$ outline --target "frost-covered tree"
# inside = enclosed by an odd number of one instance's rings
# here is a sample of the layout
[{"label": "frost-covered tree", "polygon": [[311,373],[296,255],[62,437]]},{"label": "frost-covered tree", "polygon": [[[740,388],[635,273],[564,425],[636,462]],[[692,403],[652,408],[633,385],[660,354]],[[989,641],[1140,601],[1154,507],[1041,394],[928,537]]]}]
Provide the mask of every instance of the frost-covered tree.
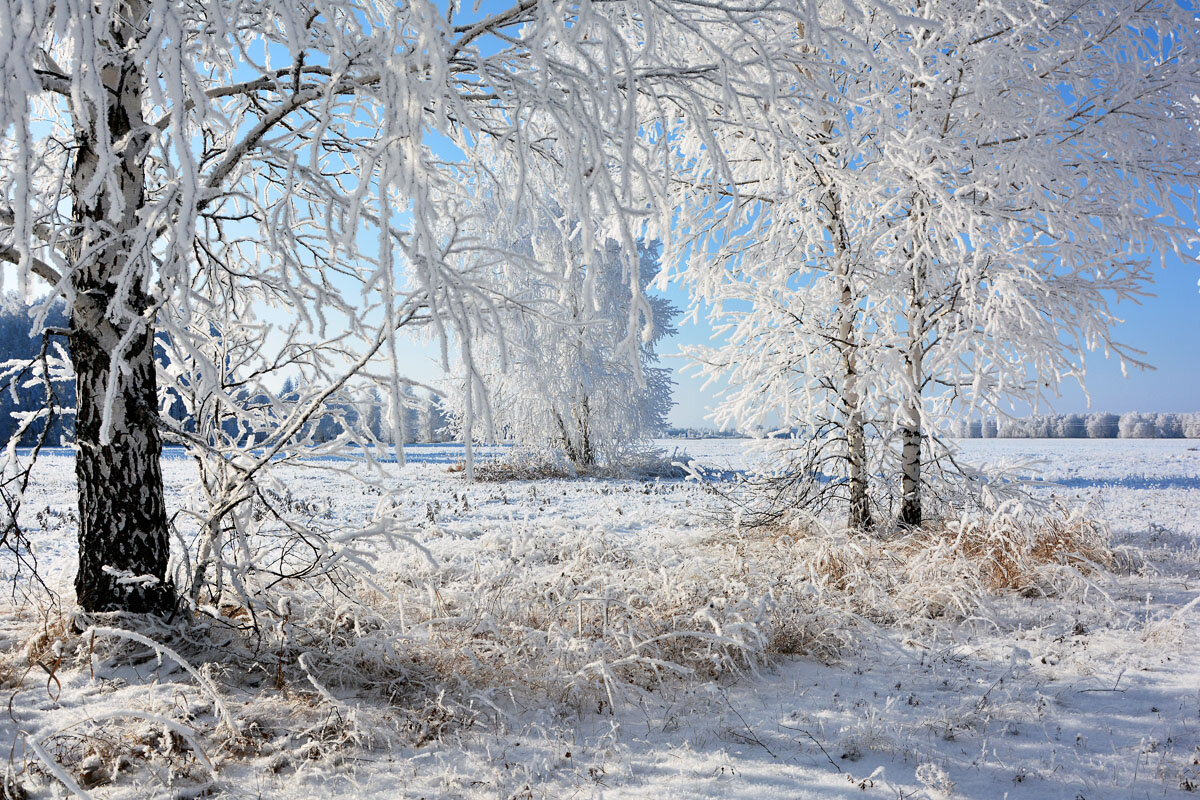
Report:
[{"label": "frost-covered tree", "polygon": [[[495,435],[530,449],[559,451],[579,470],[588,470],[602,461],[615,464],[633,447],[664,428],[672,400],[669,370],[656,366],[656,346],[670,332],[677,310],[665,297],[640,295],[659,271],[656,246],[638,244],[637,285],[631,286],[621,266],[623,248],[613,239],[594,240],[589,248],[584,227],[561,214],[552,202],[531,213],[515,217],[492,230],[509,241],[496,243],[510,258],[497,266],[494,288],[509,301],[493,323],[505,332],[503,340],[481,331],[472,347],[491,412],[490,422]],[[631,363],[621,352],[638,302],[648,309],[640,329],[637,363]],[[465,413],[466,392],[461,390],[452,398],[459,421]],[[526,262],[541,265],[539,270],[528,269]]]},{"label": "frost-covered tree", "polygon": [[1184,421],[1181,415],[1175,414],[1158,414],[1156,421],[1156,434],[1157,438],[1184,438]]},{"label": "frost-covered tree", "polygon": [[[1035,415],[1023,418],[1006,418],[999,421],[995,436],[999,438],[1123,438],[1198,438],[1200,430],[1195,426],[1200,414],[1162,414],[1130,412],[1120,416],[1105,412],[1103,413],[1055,415]],[[987,424],[981,429],[977,423],[966,427],[966,433],[957,433],[964,438],[977,438],[990,435]],[[955,429],[962,432],[964,426],[960,420]]]},{"label": "frost-covered tree", "polygon": [[1030,436],[1030,428],[1029,421],[1025,420],[1011,419],[999,420],[997,434],[999,438],[1024,438]]},{"label": "frost-covered tree", "polygon": [[73,385],[61,380],[46,385],[42,363],[43,345],[53,354],[53,330],[65,328],[66,316],[61,302],[46,307],[41,303],[28,304],[10,293],[0,298],[0,443],[31,447],[44,436],[47,444],[58,445],[69,440],[73,434],[73,419],[62,411],[74,407]]},{"label": "frost-covered tree", "polygon": [[[769,133],[727,132],[742,147],[731,192],[683,187],[682,220],[694,236],[686,277],[716,309],[716,321],[732,332],[728,347],[703,359],[711,374],[758,374],[778,392],[731,392],[718,415],[761,418],[763,397],[790,428],[830,417],[837,393],[809,389],[845,349],[853,347],[863,416],[878,423],[885,484],[904,525],[921,523],[924,499],[949,454],[939,433],[954,415],[1007,416],[1016,405],[1039,407],[1052,401],[1063,381],[1084,378],[1084,353],[1097,348],[1137,366],[1136,354],[1113,340],[1111,302],[1144,292],[1153,251],[1188,248],[1195,216],[1197,58],[1193,11],[1168,3],[1103,2],[1069,6],[1015,1],[996,4],[944,0],[911,4],[911,18],[869,12],[846,20],[846,36],[868,43],[874,58],[855,71],[833,56],[829,68],[803,73],[811,86],[821,88],[810,113],[786,117]],[[827,220],[832,202],[818,202],[800,177],[808,164],[810,184],[824,182],[851,225],[860,285],[841,303]],[[842,336],[835,326],[799,323],[804,316],[833,318],[850,308],[854,336]],[[787,171],[762,152],[788,151]],[[769,300],[755,304],[747,288]]]},{"label": "frost-covered tree", "polygon": [[1076,413],[1066,415],[1060,418],[1060,423],[1058,427],[1058,435],[1064,438],[1086,438],[1087,434],[1086,425],[1087,421],[1085,415]]},{"label": "frost-covered tree", "polygon": [[889,75],[860,60],[845,61],[838,50],[812,51],[804,41],[795,44],[813,59],[790,83],[805,102],[779,107],[769,127],[755,131],[734,120],[716,130],[734,171],[727,190],[717,186],[682,187],[680,228],[687,232],[676,244],[690,260],[681,277],[698,299],[710,303],[715,334],[725,339],[721,347],[692,346],[684,349],[710,379],[727,379],[728,386],[713,416],[718,425],[790,432],[775,444],[784,458],[783,480],[792,501],[817,510],[844,501],[849,527],[864,529],[873,525],[867,477],[880,466],[867,452],[868,426],[878,421],[877,383],[870,379],[880,354],[865,338],[875,325],[868,307],[868,296],[879,275],[871,243],[886,232],[886,217],[876,212],[877,197],[861,189],[882,155],[876,139],[866,133],[880,124],[879,110],[863,100],[885,92]]},{"label": "frost-covered tree", "polygon": [[1186,415],[1183,424],[1183,434],[1185,438],[1194,439],[1200,439],[1200,413],[1192,413]]},{"label": "frost-covered tree", "polygon": [[431,393],[427,392],[418,396],[417,442],[430,443],[440,441],[442,434],[441,429],[446,425],[441,415],[437,397]]},{"label": "frost-covered tree", "polygon": [[[1137,365],[1136,356],[1113,339],[1110,302],[1144,292],[1152,250],[1187,247],[1189,219],[1195,217],[1196,114],[1186,109],[1197,88],[1193,12],[1166,4],[1093,3],[1076,9],[1009,3],[1003,8],[949,2],[923,6],[950,23],[907,36],[903,113],[889,147],[889,177],[880,177],[901,207],[891,256],[899,256],[900,291],[886,292],[900,322],[890,334],[904,365],[898,419],[903,439],[901,521],[913,525],[921,521],[921,451],[935,446],[929,434],[955,401],[1004,415],[1014,402],[1038,407],[1052,401],[1062,380],[1083,378],[1085,351],[1101,348]],[[1177,216],[1150,213],[1157,204],[1185,211]],[[1144,141],[1161,143],[1147,155]]]},{"label": "frost-covered tree", "polygon": [[1118,425],[1119,434],[1120,438],[1155,438],[1157,434],[1156,415],[1136,412],[1128,412],[1121,415]]},{"label": "frost-covered tree", "polygon": [[[422,325],[444,344],[469,342],[477,320],[501,304],[461,255],[477,245],[467,197],[489,188],[518,208],[530,193],[522,177],[535,161],[551,164],[571,215],[602,219],[623,250],[627,283],[637,286],[636,243],[648,218],[669,229],[669,185],[723,167],[719,149],[689,161],[677,158],[674,141],[709,138],[715,108],[751,121],[783,101],[775,75],[796,74],[795,39],[809,15],[804,6],[763,8],[684,0],[592,4],[525,2],[484,10],[424,1],[405,3],[278,0],[263,3],[106,0],[94,3],[16,0],[7,4],[0,29],[0,258],[15,265],[22,291],[39,279],[69,305],[68,347],[77,385],[77,475],[80,501],[78,600],[86,610],[166,610],[177,594],[167,578],[169,538],[159,459],[163,433],[153,344],[162,330],[179,351],[190,388],[243,420],[255,415],[237,408],[246,398],[275,397],[267,385],[232,394],[220,390],[225,374],[209,332],[242,342],[231,326],[275,327],[255,367],[244,363],[242,380],[256,383],[288,361],[308,363],[305,398],[286,419],[273,421],[249,467],[234,470],[213,513],[232,515],[256,498],[256,483],[327,401],[366,370],[387,394],[392,439],[402,427],[403,330]],[[171,431],[189,446],[243,467],[246,455]],[[645,327],[646,307],[635,301],[629,331]],[[639,357],[636,333],[620,348],[631,364]],[[480,141],[493,144],[486,164],[473,155]],[[820,42],[823,29],[810,23],[804,36]],[[469,348],[461,359],[473,371]]]}]

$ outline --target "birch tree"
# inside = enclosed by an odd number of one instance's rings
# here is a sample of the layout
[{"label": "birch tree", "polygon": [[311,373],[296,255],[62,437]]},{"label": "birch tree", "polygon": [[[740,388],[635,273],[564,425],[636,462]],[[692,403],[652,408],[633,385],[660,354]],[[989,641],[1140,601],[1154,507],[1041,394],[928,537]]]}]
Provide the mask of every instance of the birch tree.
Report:
[{"label": "birch tree", "polygon": [[[869,529],[873,523],[867,478],[874,467],[867,455],[868,428],[878,418],[870,394],[881,385],[871,379],[880,355],[869,340],[872,325],[865,304],[876,276],[869,245],[877,222],[869,192],[846,193],[845,179],[867,178],[863,165],[873,160],[872,145],[855,130],[837,130],[827,117],[805,136],[807,152],[787,147],[792,157],[785,189],[776,194],[745,195],[753,222],[709,264],[693,264],[684,276],[713,303],[715,335],[726,338],[722,346],[684,348],[710,378],[726,377],[729,385],[713,419],[720,425],[766,427],[795,433],[775,443],[787,462],[789,500],[817,510],[844,501],[850,528]],[[718,283],[704,273],[725,262]]]},{"label": "birch tree", "polygon": [[878,183],[888,195],[894,235],[886,252],[897,260],[892,285],[883,292],[898,324],[884,331],[900,357],[901,395],[894,413],[901,439],[901,523],[915,526],[922,521],[922,458],[946,452],[939,435],[955,404],[1001,417],[1018,405],[1038,408],[1052,403],[1063,380],[1084,381],[1087,352],[1099,349],[1133,366],[1143,366],[1138,353],[1115,339],[1113,303],[1146,293],[1154,254],[1194,247],[1197,175],[1197,71],[1195,13],[1175,4],[1113,2],[1066,8],[1018,4],[995,10],[970,4],[931,3],[923,8],[947,25],[896,31],[901,46],[892,58],[907,76],[897,83],[898,121],[887,142]]},{"label": "birch tree", "polygon": [[[528,193],[523,177],[533,162],[547,162],[568,191],[566,211],[580,219],[602,219],[623,253],[622,272],[633,297],[627,334],[617,349],[633,364],[639,358],[639,337],[651,317],[640,293],[636,243],[652,217],[660,230],[670,229],[669,185],[723,159],[716,149],[682,162],[671,143],[681,137],[705,140],[714,109],[751,119],[777,100],[775,74],[796,70],[792,43],[808,9],[664,0],[596,5],[531,1],[483,12],[425,2],[396,5],[373,2],[103,0],[96,3],[13,0],[0,20],[0,258],[12,264],[22,292],[40,281],[69,306],[68,348],[77,386],[79,541],[78,601],[85,610],[167,611],[179,595],[166,574],[170,548],[159,458],[163,438],[154,345],[159,330],[193,359],[187,373],[214,389],[201,395],[233,407],[207,343],[211,313],[228,339],[231,323],[276,327],[281,355],[264,357],[267,364],[311,356],[316,362],[312,400],[261,442],[262,456],[214,454],[235,464],[212,515],[234,514],[255,496],[257,482],[327,398],[365,370],[383,378],[395,435],[403,412],[403,330],[421,325],[440,343],[449,368],[451,343],[469,343],[473,323],[497,303],[478,276],[461,271],[463,251],[476,247],[466,198],[487,186],[517,206]],[[473,156],[480,141],[502,154],[502,169]],[[469,348],[460,357],[473,370]]]},{"label": "birch tree", "polygon": [[[1138,353],[1115,340],[1112,303],[1147,292],[1153,254],[1174,250],[1189,258],[1195,222],[1197,83],[1194,12],[1170,3],[1098,3],[1067,7],[1018,2],[984,5],[946,1],[913,3],[909,8],[845,18],[847,37],[867,44],[872,58],[857,72],[836,56],[802,74],[815,96],[807,107],[823,111],[781,118],[772,130],[754,137],[733,128],[726,135],[743,154],[728,193],[713,185],[679,192],[692,242],[691,260],[683,274],[715,308],[715,319],[731,333],[728,345],[701,356],[709,374],[733,376],[735,385],[716,414],[723,420],[755,420],[778,413],[782,428],[822,427],[841,401],[823,377],[839,374],[834,362],[852,346],[860,375],[870,376],[859,392],[865,418],[877,421],[878,480],[903,525],[921,524],[926,495],[954,465],[941,432],[955,414],[1005,415],[1015,406],[1048,404],[1064,380],[1084,381],[1086,352],[1100,349],[1138,367]],[[840,291],[830,209],[849,219],[862,285],[848,295]],[[814,198],[795,165],[826,179],[835,202]],[[769,413],[743,385],[747,375],[773,388]],[[850,307],[854,338],[841,333]],[[827,464],[808,459],[802,468],[820,472]],[[836,458],[853,461],[843,439]],[[762,157],[774,148],[788,153],[788,158]]]}]

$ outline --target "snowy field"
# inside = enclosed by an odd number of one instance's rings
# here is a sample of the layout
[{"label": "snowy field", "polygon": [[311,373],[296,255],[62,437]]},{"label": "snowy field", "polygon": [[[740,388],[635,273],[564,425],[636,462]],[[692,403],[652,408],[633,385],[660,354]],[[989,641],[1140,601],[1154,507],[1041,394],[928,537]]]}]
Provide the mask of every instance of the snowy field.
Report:
[{"label": "snowy field", "polygon": [[[52,634],[35,649],[28,640],[36,616],[27,603],[6,609],[0,631],[10,712],[0,716],[0,742],[11,749],[10,769],[33,797],[61,796],[64,776],[90,797],[220,797],[489,798],[787,798],[1011,798],[1084,800],[1200,797],[1200,446],[1188,440],[970,440],[963,442],[969,461],[1016,466],[1038,496],[1088,505],[1111,529],[1117,554],[1110,570],[1080,575],[1060,597],[996,594],[969,614],[883,623],[862,614],[803,618],[795,647],[773,642],[768,660],[738,660],[727,642],[752,640],[765,608],[744,553],[784,544],[746,540],[729,529],[718,495],[686,481],[555,480],[471,485],[447,470],[462,456],[456,445],[414,446],[409,464],[387,480],[401,504],[397,510],[429,557],[404,542],[376,557],[376,629],[398,632],[377,659],[404,662],[395,694],[383,699],[341,678],[366,668],[315,655],[300,665],[263,651],[259,669],[212,666],[200,670],[218,688],[219,703],[168,656],[125,654],[100,640],[59,644],[85,654],[60,669]],[[71,580],[74,501],[69,453],[42,459],[23,512],[45,578],[61,590]],[[286,490],[350,527],[366,522],[381,499],[339,472],[346,463],[287,474]],[[660,442],[716,469],[737,470],[752,462],[743,440]],[[702,621],[711,639],[670,650],[637,610],[671,608],[680,621]],[[194,469],[187,460],[164,458],[169,508],[176,508]],[[688,675],[650,662],[651,645],[690,666]],[[219,720],[222,704],[241,733],[235,744]],[[325,624],[323,617],[296,622],[297,638]],[[342,635],[340,612],[329,612],[329,635]],[[385,640],[356,630],[360,642]]]}]

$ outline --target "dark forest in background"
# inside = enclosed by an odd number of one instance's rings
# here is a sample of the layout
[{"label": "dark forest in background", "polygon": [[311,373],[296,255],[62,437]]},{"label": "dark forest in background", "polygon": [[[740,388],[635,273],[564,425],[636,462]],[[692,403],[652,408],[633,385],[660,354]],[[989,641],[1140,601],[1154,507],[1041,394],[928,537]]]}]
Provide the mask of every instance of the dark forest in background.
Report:
[{"label": "dark forest in background", "polygon": [[[12,294],[0,299],[0,378],[0,444],[8,444],[17,433],[21,423],[14,414],[33,412],[46,406],[47,400],[45,385],[35,370],[43,346],[43,333],[46,328],[65,328],[67,324],[65,305],[59,299],[46,312],[44,322],[36,327],[35,322],[43,308],[39,303],[26,304]],[[52,414],[47,445],[54,446],[72,441],[74,432],[74,417],[72,413]],[[67,381],[54,383],[55,404],[70,411],[75,406],[75,388]],[[21,437],[18,446],[34,446],[45,428],[45,418],[35,420]],[[58,336],[58,342],[65,345],[65,340]]]},{"label": "dark forest in background", "polygon": [[[48,329],[64,329],[69,325],[64,305],[60,299],[47,310],[38,300],[28,303],[9,293],[0,299],[0,445],[8,444],[19,431],[21,416],[47,407],[46,388],[36,368],[42,351],[44,333]],[[330,411],[305,430],[304,434],[318,441],[328,441],[340,435],[344,424],[369,426],[379,439],[388,437],[387,415],[381,399],[368,408],[341,402],[335,397],[329,403]],[[408,443],[446,441],[448,419],[442,409],[440,399],[427,393],[405,390],[405,426]],[[73,443],[75,392],[74,384],[68,380],[53,383],[54,405],[60,410],[51,416],[51,429],[45,442],[46,446],[66,446]],[[35,419],[16,442],[19,447],[34,447],[45,428],[46,419]],[[188,430],[193,430],[180,401],[172,399],[167,404],[166,415]],[[282,389],[280,399],[287,402],[296,398],[290,378]],[[166,358],[164,349],[156,346],[156,356],[160,361]],[[65,347],[65,338],[52,336],[51,340]],[[44,309],[44,322],[34,324]],[[262,398],[249,398],[248,402],[262,402]]]}]

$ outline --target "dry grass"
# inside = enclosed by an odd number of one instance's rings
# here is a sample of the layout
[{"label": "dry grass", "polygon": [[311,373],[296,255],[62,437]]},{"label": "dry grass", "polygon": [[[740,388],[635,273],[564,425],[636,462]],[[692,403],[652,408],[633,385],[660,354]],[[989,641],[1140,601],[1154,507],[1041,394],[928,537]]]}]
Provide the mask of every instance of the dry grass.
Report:
[{"label": "dry grass", "polygon": [[579,473],[568,464],[553,460],[536,460],[530,459],[514,460],[503,459],[481,463],[475,467],[475,481],[490,483],[518,481],[534,481],[552,479],[565,479],[578,477]]},{"label": "dry grass", "polygon": [[[237,630],[221,620],[144,632],[201,668],[231,704],[252,677],[259,687],[256,699],[238,703],[239,735],[218,737],[215,721],[201,724],[208,749],[258,760],[274,771],[303,758],[335,759],[341,750],[424,743],[532,705],[561,713],[609,712],[645,693],[745,674],[783,654],[834,660],[875,624],[921,627],[970,616],[988,616],[989,599],[1003,593],[1049,595],[1065,591],[1112,560],[1105,529],[1079,511],[1041,517],[1011,506],[987,517],[971,516],[878,538],[811,523],[804,528],[665,542],[610,534],[604,530],[562,530],[515,522],[469,541],[429,540],[439,562],[434,566],[414,554],[389,562],[373,583],[345,584],[336,593],[293,581],[276,586],[280,611],[256,632]],[[136,739],[145,726],[134,720],[102,729],[73,729],[42,735],[54,758],[81,781],[105,782],[144,760],[169,766],[197,782],[203,778],[187,748],[169,739],[148,743]],[[0,656],[0,665],[20,683],[43,671],[93,670],[99,676],[156,658],[152,648],[114,639],[87,641],[63,624],[31,632],[24,646]]]},{"label": "dry grass", "polygon": [[69,634],[69,620],[61,613],[46,615],[36,614],[27,609],[2,609],[0,613],[5,616],[9,624],[25,631],[25,635],[19,637],[20,646],[0,650],[0,689],[14,689],[21,685],[31,673],[47,677],[48,684],[54,684],[56,673],[63,660],[62,642]]},{"label": "dry grass", "polygon": [[[537,481],[541,480],[583,478],[629,479],[680,478],[685,476],[685,470],[660,451],[651,450],[626,454],[618,460],[581,467],[574,465],[559,452],[551,450],[538,451],[518,448],[510,451],[498,459],[484,461],[475,465],[475,480],[482,482]],[[459,461],[447,471],[459,473],[465,470],[465,464]]]},{"label": "dry grass", "polygon": [[[544,699],[573,708],[610,708],[624,697],[652,690],[663,682],[710,680],[755,669],[779,653],[832,659],[858,635],[855,620],[907,625],[942,617],[976,616],[997,593],[1052,595],[1112,560],[1105,529],[1079,512],[1040,517],[1012,508],[987,517],[969,516],[880,539],[813,524],[799,530],[736,535],[674,545],[610,537],[600,530],[546,530],[527,524],[485,534],[469,549],[453,543],[440,554],[437,570],[417,559],[398,561],[375,581],[319,597],[311,587],[281,585],[291,612],[250,635],[209,623],[234,644],[211,650],[175,641],[185,656],[219,665],[225,681],[233,686],[257,670],[275,690],[336,707],[339,697],[375,695],[415,738],[426,739],[470,718],[466,709],[481,698]],[[26,671],[61,652],[81,665],[94,645],[49,628],[32,638],[22,653],[0,659],[7,672]],[[107,642],[98,657],[116,660],[121,646]],[[366,726],[346,739],[379,738]],[[347,700],[343,713],[358,707]]]},{"label": "dry grass", "polygon": [[1001,513],[988,518],[968,517],[912,532],[903,544],[913,553],[949,551],[976,565],[980,582],[990,590],[1045,594],[1047,589],[1044,579],[1047,567],[1066,566],[1086,572],[1111,565],[1113,557],[1108,532],[1100,523],[1079,513],[1031,518],[1019,513]]},{"label": "dry grass", "polygon": [[446,680],[467,685],[474,691],[529,698],[540,697],[576,708],[609,708],[627,694],[649,690],[664,680],[707,679],[760,664],[767,640],[761,628],[768,610],[757,602],[757,588],[734,572],[664,552],[647,544],[614,544],[595,532],[517,531],[515,536],[491,536],[465,561],[445,565],[435,590],[409,572],[396,573],[393,596],[379,610],[379,618],[394,624],[396,598],[402,598],[410,623],[409,656]]},{"label": "dry grass", "polygon": [[796,532],[794,541],[800,570],[826,602],[877,622],[890,623],[945,616],[963,617],[979,613],[993,595],[1016,592],[1028,596],[1054,596],[1079,585],[1086,576],[1113,563],[1113,552],[1106,528],[1079,509],[1041,515],[1010,504],[989,515],[971,514],[878,537],[829,529],[812,523]]}]

